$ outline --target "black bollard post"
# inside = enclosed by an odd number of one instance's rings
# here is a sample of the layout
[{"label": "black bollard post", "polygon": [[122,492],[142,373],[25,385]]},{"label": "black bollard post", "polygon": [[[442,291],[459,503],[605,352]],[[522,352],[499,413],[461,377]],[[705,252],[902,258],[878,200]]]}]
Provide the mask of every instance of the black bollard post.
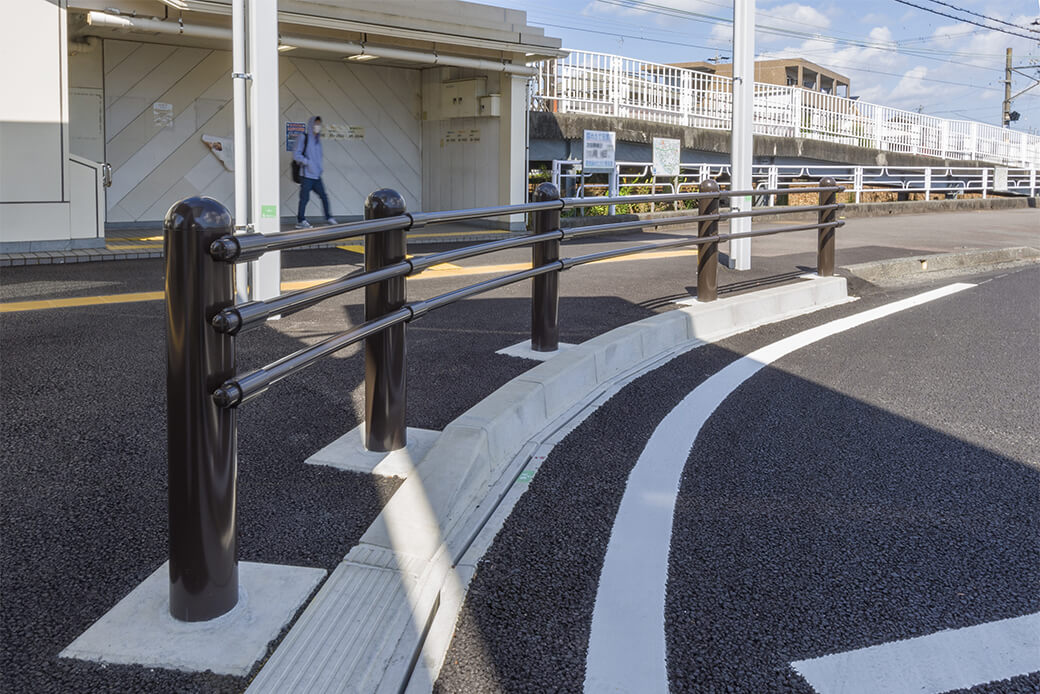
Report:
[{"label": "black bollard post", "polygon": [[175,204],[167,213],[164,224],[166,275],[167,417],[170,613],[177,620],[192,622],[211,620],[231,610],[238,601],[236,498],[237,452],[236,410],[217,407],[210,395],[235,373],[234,337],[214,331],[209,322],[218,311],[234,304],[234,266],[214,260],[209,254],[210,243],[233,231],[231,215],[218,201],[205,197],[192,197]]},{"label": "black bollard post", "polygon": [[[392,451],[406,447],[406,325],[402,323],[365,338],[365,446],[370,451]],[[399,229],[365,235],[365,271],[371,271],[406,260],[406,231]],[[365,320],[372,320],[402,307],[406,301],[405,277],[398,277],[366,286],[365,291]],[[365,220],[403,215],[406,211],[405,200],[393,189],[380,189],[370,194],[365,201]]]},{"label": "black bollard post", "polygon": [[[818,259],[817,263],[818,269],[817,274],[822,277],[834,275],[835,259],[835,227],[818,229]],[[836,219],[836,209],[818,211],[818,224],[833,223]],[[836,191],[819,192],[819,205],[832,205],[836,203]],[[820,180],[819,187],[833,187],[837,185],[835,179],[831,177],[825,177]]]},{"label": "black bollard post", "polygon": [[[698,245],[697,300],[703,302],[715,301],[717,297],[718,241]],[[719,185],[713,178],[701,182],[699,188],[700,192],[712,193],[712,197],[698,198],[698,215],[717,215],[719,211]],[[716,218],[712,220],[703,220],[698,223],[698,237],[718,236],[719,223]]]},{"label": "black bollard post", "polygon": [[[540,352],[549,352],[558,350],[559,336],[558,309],[559,272],[552,272],[532,278],[532,323],[531,338],[532,350]],[[558,239],[532,244],[532,264],[536,267],[559,260],[560,243]],[[534,212],[533,230],[536,235],[560,228],[560,209]],[[542,182],[535,190],[532,202],[546,202],[560,199],[559,189],[551,182]]]}]

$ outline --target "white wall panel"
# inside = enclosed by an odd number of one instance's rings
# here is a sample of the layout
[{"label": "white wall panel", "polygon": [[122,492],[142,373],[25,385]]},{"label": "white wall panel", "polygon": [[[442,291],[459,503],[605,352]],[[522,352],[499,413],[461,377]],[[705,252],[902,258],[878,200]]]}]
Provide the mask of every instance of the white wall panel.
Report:
[{"label": "white wall panel", "polygon": [[[114,165],[113,185],[108,194],[108,222],[153,222],[161,219],[171,204],[188,195],[206,194],[233,208],[233,177],[201,141],[202,134],[232,138],[230,52],[137,44],[133,42],[106,40],[104,45],[106,122],[106,159]],[[422,209],[422,173],[421,82],[418,70],[280,57],[280,98],[281,204],[284,217],[296,213],[299,186],[290,179],[291,154],[285,151],[284,121],[305,121],[312,115],[321,115],[327,126],[359,126],[365,130],[362,139],[325,139],[325,180],[335,216],[361,216],[365,195],[380,187],[394,187],[404,195],[411,210]],[[151,105],[157,101],[173,104],[174,127],[156,128]],[[315,196],[307,210],[316,216],[322,211]]]},{"label": "white wall panel", "polygon": [[0,23],[0,70],[3,74],[3,94],[0,98],[0,202],[65,201],[67,138],[67,106],[65,100],[67,81],[65,10],[62,3],[45,0],[22,0]]}]

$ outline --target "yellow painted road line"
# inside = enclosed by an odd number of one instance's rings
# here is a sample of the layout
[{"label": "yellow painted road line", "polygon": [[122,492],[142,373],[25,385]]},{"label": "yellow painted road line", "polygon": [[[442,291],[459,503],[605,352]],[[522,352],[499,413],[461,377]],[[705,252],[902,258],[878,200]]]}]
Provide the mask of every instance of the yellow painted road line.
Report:
[{"label": "yellow painted road line", "polygon": [[[56,299],[0,303],[0,313],[40,310],[163,300],[164,291],[146,292],[91,296]],[[525,270],[531,267],[530,262],[460,267],[448,263],[432,267],[421,273],[407,279],[412,280],[514,272]],[[681,250],[677,251],[658,251],[601,260],[591,264],[622,262],[627,261],[696,256],[696,250]],[[282,292],[310,288],[334,278],[327,278],[318,280],[294,281],[282,281],[281,288]]]},{"label": "yellow painted road line", "polygon": [[0,303],[0,313],[4,313],[50,309],[139,302],[160,300],[164,298],[164,291],[147,292],[79,297],[74,297],[58,299]]}]

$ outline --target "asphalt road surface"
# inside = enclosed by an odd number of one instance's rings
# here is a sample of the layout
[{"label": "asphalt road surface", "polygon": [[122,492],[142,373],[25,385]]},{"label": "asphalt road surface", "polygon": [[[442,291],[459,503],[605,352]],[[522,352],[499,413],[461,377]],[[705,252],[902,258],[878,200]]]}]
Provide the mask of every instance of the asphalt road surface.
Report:
[{"label": "asphalt road surface", "polygon": [[[764,366],[724,399],[702,428],[684,464],[673,519],[662,622],[668,685],[673,692],[861,691],[811,687],[791,663],[1040,612],[1040,270],[1035,268],[965,278],[977,286],[822,339]],[[588,686],[593,612],[622,610],[624,602],[641,603],[652,586],[596,604],[604,560],[630,473],[658,425],[692,390],[745,355],[814,326],[929,290],[917,284],[907,289],[868,292],[862,300],[694,350],[632,383],[586,420],[550,454],[477,569],[436,692],[632,691],[638,688]],[[1038,651],[1030,669],[998,682],[969,678],[963,686],[973,692],[1040,692]],[[912,679],[913,663],[887,662],[874,674]],[[635,649],[613,665],[620,674],[642,669]],[[970,630],[964,637],[969,652],[1000,646],[972,639]],[[620,627],[603,638],[632,639]],[[863,691],[892,691],[881,685]]]},{"label": "asphalt road surface", "polygon": [[[163,304],[154,300],[0,313],[0,497],[0,692],[241,692],[250,679],[61,660],[58,653],[163,562],[166,556]],[[441,691],[580,691],[600,565],[627,476],[658,421],[700,381],[755,347],[833,316],[901,297],[899,292],[858,285],[865,297],[855,304],[703,348],[628,387],[557,448],[481,568],[439,687]],[[924,451],[959,441],[987,472],[963,506],[991,547],[977,548],[971,534],[965,561],[1008,573],[1005,595],[996,579],[965,586],[962,606],[944,593],[936,598],[956,626],[1025,613],[1036,592],[1036,508],[1029,507],[1013,551],[977,497],[992,505],[1005,498],[1017,474],[1020,495],[1036,488],[1036,274],[1024,271],[969,290],[914,350],[877,337],[874,373],[830,345],[851,340],[852,334],[828,340],[805,352],[824,356],[818,368],[837,369],[845,380],[795,379],[780,404],[797,406],[799,391],[818,383],[822,394],[848,406],[826,408],[825,415],[859,407],[879,421],[900,420]],[[357,345],[279,384],[240,412],[238,517],[240,560],[332,568],[356,542],[398,482],[301,464],[305,458],[359,423],[363,410],[363,355]],[[529,287],[525,282],[455,305],[409,326],[409,425],[437,430],[532,364],[494,352],[525,339],[530,321]],[[669,307],[695,283],[695,258],[678,256],[569,270],[561,279],[561,341],[576,343]],[[161,260],[4,269],[0,303],[163,290]],[[266,325],[238,340],[240,368],[259,366],[361,321],[361,308],[354,294]],[[802,234],[798,252],[762,242],[751,274],[719,272],[723,293],[741,291],[802,272],[814,264],[813,239]],[[334,250],[284,254],[286,281],[313,281],[353,271],[360,257]],[[752,650],[797,684],[788,663],[829,652],[830,643],[796,647],[766,620],[758,622],[767,646]],[[933,220],[935,241],[880,252],[868,234],[838,257],[841,264],[938,248],[942,225]],[[795,417],[781,426],[779,441],[727,447],[727,470],[741,470],[741,456],[790,444],[800,423]],[[409,282],[409,298],[422,299],[482,278],[444,275]],[[722,662],[698,645],[691,658],[670,655],[676,641],[669,635],[669,677],[697,677],[698,662]],[[932,630],[907,614],[888,631],[874,625],[876,640],[849,637],[838,649]],[[712,608],[732,615],[744,589],[769,599],[759,578],[722,583],[729,597]],[[669,614],[705,617],[696,587],[672,609],[679,578],[669,582]],[[567,249],[573,255],[656,238],[647,234],[587,241]],[[756,673],[735,645],[718,672]],[[718,433],[719,441],[742,441],[762,424],[749,418],[739,429]],[[830,463],[856,467],[855,449],[841,444]],[[747,384],[747,388],[804,357],[800,352],[779,362]],[[516,263],[528,256],[515,252],[475,263]],[[903,383],[897,398],[881,388],[883,377]],[[721,540],[696,550],[702,558],[721,551]],[[846,624],[847,616],[819,613],[825,624]],[[716,533],[727,532],[721,508],[715,508]],[[714,632],[693,629],[684,639],[705,639]],[[908,398],[931,392],[931,408]],[[725,570],[720,556],[709,561],[711,573]],[[746,642],[739,631],[725,630],[733,644]],[[974,222],[962,215],[951,221],[968,230]],[[671,562],[671,576],[693,568]],[[743,389],[727,400],[721,415],[743,394]],[[971,304],[994,291],[1001,299]],[[854,334],[873,335],[882,323]],[[888,579],[877,591],[897,590]],[[1010,227],[1029,224],[1011,215]]]}]

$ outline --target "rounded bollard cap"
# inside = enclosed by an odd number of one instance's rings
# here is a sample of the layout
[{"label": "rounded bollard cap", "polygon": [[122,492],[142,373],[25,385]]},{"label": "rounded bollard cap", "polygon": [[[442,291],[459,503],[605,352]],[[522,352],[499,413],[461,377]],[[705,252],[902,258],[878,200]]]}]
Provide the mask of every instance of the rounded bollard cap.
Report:
[{"label": "rounded bollard cap", "polygon": [[827,176],[820,179],[819,183],[820,187],[832,187],[838,185],[834,177]]},{"label": "rounded bollard cap", "polygon": [[378,219],[406,214],[406,205],[404,199],[397,191],[389,188],[384,188],[375,191],[368,195],[365,201],[364,215],[366,219]]},{"label": "rounded bollard cap", "polygon": [[194,196],[182,200],[174,204],[168,211],[164,219],[164,228],[169,230],[184,226],[185,229],[191,229],[197,232],[206,232],[215,231],[226,232],[233,227],[231,214],[225,206],[215,199],[205,196]]},{"label": "rounded bollard cap", "polygon": [[542,182],[535,189],[532,200],[535,202],[544,202],[561,199],[558,187],[554,184],[550,182]]},{"label": "rounded bollard cap", "polygon": [[714,179],[707,179],[699,182],[699,192],[707,192],[714,193],[719,192],[720,188],[718,182]]}]

